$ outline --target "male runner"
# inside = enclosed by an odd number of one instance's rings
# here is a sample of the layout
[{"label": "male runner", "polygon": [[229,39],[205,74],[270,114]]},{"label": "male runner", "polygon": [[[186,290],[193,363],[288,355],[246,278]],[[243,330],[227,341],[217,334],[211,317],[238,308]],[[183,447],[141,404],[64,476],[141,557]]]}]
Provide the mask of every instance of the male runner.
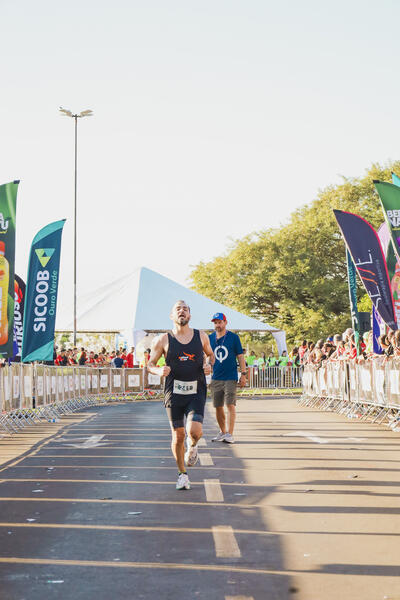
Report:
[{"label": "male runner", "polygon": [[[240,367],[241,374],[239,383],[240,387],[244,387],[246,382],[246,364],[240,339],[238,335],[226,329],[227,323],[226,316],[222,313],[215,313],[212,320],[216,331],[209,335],[211,345],[216,359],[214,364],[211,385],[211,392],[213,400],[213,404],[216,409],[216,417],[220,430],[218,434],[212,441],[220,441],[228,443],[234,443],[233,434],[236,416],[236,393],[238,380],[237,359]],[[224,405],[224,401],[228,411],[228,429],[227,431]]]},{"label": "male runner", "polygon": [[[174,324],[173,333],[164,333],[155,339],[147,367],[151,373],[161,376],[165,376],[165,404],[172,432],[172,439],[171,448],[179,470],[176,489],[190,489],[190,482],[185,467],[185,461],[188,466],[194,466],[198,458],[198,451],[197,444],[202,435],[202,425],[207,392],[205,376],[211,373],[211,367],[208,361],[212,364],[214,360],[214,355],[209,342],[208,336],[203,332],[189,327],[190,316],[190,308],[182,299],[174,304],[170,317]],[[157,367],[157,362],[163,354],[167,363],[163,366]],[[187,448],[186,454],[184,450],[185,430],[184,422],[186,416]]]}]

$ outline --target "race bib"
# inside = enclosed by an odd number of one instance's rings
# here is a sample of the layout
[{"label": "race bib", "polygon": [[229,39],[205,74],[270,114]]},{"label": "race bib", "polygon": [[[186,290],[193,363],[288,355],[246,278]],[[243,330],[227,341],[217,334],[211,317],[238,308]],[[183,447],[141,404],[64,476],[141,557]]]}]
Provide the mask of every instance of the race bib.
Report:
[{"label": "race bib", "polygon": [[174,380],[173,392],[174,394],[187,395],[196,394],[197,392],[197,380],[193,381],[185,381]]}]

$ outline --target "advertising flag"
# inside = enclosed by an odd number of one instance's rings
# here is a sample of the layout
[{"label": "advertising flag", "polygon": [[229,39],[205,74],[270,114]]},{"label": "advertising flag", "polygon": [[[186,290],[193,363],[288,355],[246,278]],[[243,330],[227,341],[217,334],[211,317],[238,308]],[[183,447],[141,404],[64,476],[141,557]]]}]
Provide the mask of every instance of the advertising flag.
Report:
[{"label": "advertising flag", "polygon": [[386,221],[390,232],[394,250],[398,259],[400,259],[400,187],[392,183],[374,180],[374,185],[378,192]]},{"label": "advertising flag", "polygon": [[[387,245],[386,256],[386,260],[389,276],[391,283],[391,287],[395,310],[395,313],[398,326],[400,326],[400,260],[398,258],[394,248],[394,243],[390,243]],[[392,180],[393,184],[400,188],[400,179],[396,174],[392,173]],[[391,233],[388,224],[385,222],[386,229],[390,237],[389,238],[391,242]],[[382,239],[380,235],[381,243]]]},{"label": "advertising flag", "polygon": [[[379,228],[377,232],[383,251],[385,255],[389,278],[391,283],[391,288],[394,305],[396,320],[399,327],[400,325],[400,264],[394,251],[390,232],[386,220]],[[383,326],[381,334],[385,332],[384,323]],[[382,327],[383,320],[381,320],[380,322]]]},{"label": "advertising flag", "polygon": [[23,325],[24,309],[24,305],[26,286],[24,281],[15,273],[14,289],[15,293],[14,302],[14,328],[13,351],[13,355],[12,362],[20,362],[22,349]]},{"label": "advertising flag", "polygon": [[15,240],[16,218],[16,203],[19,181],[15,181],[0,186],[0,355],[11,357],[13,352],[13,332],[14,310],[14,281],[15,259]]},{"label": "advertising flag", "polygon": [[66,220],[61,220],[50,224],[41,229],[33,240],[30,253],[25,301],[22,350],[22,362],[37,361],[49,361],[53,359],[54,336],[56,313],[62,230]]},{"label": "advertising flag", "polygon": [[392,176],[392,183],[398,186],[400,186],[400,177],[396,175],[396,174],[392,172],[391,174]]},{"label": "advertising flag", "polygon": [[367,221],[355,214],[339,210],[334,210],[335,216],[358,273],[373,304],[385,323],[393,330],[397,329],[390,283],[384,253],[377,233]]},{"label": "advertising flag", "polygon": [[359,318],[357,302],[357,291],[356,270],[351,256],[348,249],[346,249],[347,272],[348,276],[348,280],[349,294],[351,314],[352,323],[352,327],[354,331],[355,337],[355,341],[358,355],[359,349]]},{"label": "advertising flag", "polygon": [[372,317],[373,325],[372,329],[373,333],[373,352],[376,354],[383,354],[383,351],[380,345],[378,340],[380,336],[385,332],[385,325],[379,314],[378,314],[374,306],[372,309]]}]

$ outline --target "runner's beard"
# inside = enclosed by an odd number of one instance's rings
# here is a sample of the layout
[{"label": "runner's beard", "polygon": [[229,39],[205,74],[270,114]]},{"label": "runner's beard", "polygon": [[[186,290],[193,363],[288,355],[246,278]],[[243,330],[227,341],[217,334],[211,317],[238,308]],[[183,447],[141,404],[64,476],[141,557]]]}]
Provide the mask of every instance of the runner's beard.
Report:
[{"label": "runner's beard", "polygon": [[189,319],[185,319],[184,317],[179,317],[177,321],[176,322],[177,325],[184,326],[189,323]]}]

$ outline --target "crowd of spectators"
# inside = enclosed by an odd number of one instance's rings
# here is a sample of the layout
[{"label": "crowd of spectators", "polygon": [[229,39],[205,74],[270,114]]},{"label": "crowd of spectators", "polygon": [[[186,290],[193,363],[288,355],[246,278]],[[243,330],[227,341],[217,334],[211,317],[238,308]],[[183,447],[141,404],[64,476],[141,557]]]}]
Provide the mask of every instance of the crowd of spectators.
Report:
[{"label": "crowd of spectators", "polygon": [[380,352],[376,353],[373,346],[373,331],[365,332],[358,342],[358,349],[354,329],[348,328],[342,335],[338,334],[328,337],[325,341],[321,339],[314,343],[314,342],[304,340],[302,344],[297,348],[293,348],[293,353],[298,354],[301,365],[311,364],[320,365],[323,361],[352,360],[356,362],[362,362],[375,359],[381,356],[385,358],[394,357],[400,357],[400,330],[395,331],[389,330],[388,334],[383,334],[379,336],[378,341]]},{"label": "crowd of spectators", "polygon": [[356,362],[363,362],[367,360],[372,360],[380,356],[387,357],[400,357],[400,330],[395,331],[389,330],[388,334],[383,334],[377,339],[380,347],[380,353],[374,352],[373,343],[373,331],[367,331],[359,340],[357,349],[356,337],[352,328],[348,328],[343,333],[330,336],[325,340],[321,338],[315,342],[305,340],[298,346],[293,347],[289,354],[283,352],[279,357],[275,357],[272,353],[267,356],[263,352],[258,358],[253,350],[246,357],[246,362],[249,367],[257,367],[261,369],[274,366],[284,367],[288,366],[299,367],[309,364],[320,365],[323,361],[352,360]]},{"label": "crowd of spectators", "polygon": [[147,363],[150,354],[150,350],[146,350],[143,361],[137,362],[135,356],[133,346],[129,352],[124,348],[114,351],[108,351],[104,347],[98,352],[88,351],[83,347],[80,348],[60,349],[56,346],[54,352],[54,365],[59,366],[70,366],[109,367],[120,368],[125,367],[130,368],[143,366]]},{"label": "crowd of spectators", "polygon": [[[246,363],[248,367],[257,367],[260,369],[264,369],[267,367],[277,367],[296,366],[300,366],[300,360],[298,354],[293,354],[293,352],[288,355],[287,351],[283,351],[277,358],[272,352],[267,357],[264,352],[260,353],[260,357],[257,357],[255,352],[253,349],[250,353],[245,356]],[[294,349],[298,351],[298,347]]]},{"label": "crowd of spectators", "polygon": [[[359,362],[373,359],[382,354],[386,357],[395,356],[400,357],[400,331],[390,331],[380,336],[378,340],[382,353],[376,354],[373,348],[373,331],[368,331],[360,338],[358,350],[353,329],[349,328],[342,334],[336,334],[325,339],[320,339],[316,342],[304,340],[301,345],[293,347],[289,353],[283,351],[278,357],[271,353],[267,356],[263,351],[258,357],[253,349],[245,357],[247,366],[253,368],[264,369],[268,367],[299,367],[308,364],[318,365],[327,360],[345,360],[349,359]],[[150,357],[150,349],[146,349],[141,360],[136,359],[133,347],[129,350],[122,348],[116,351],[109,351],[103,347],[99,352],[89,351],[82,347],[80,348],[59,349],[55,346],[54,357],[54,366],[81,366],[126,368],[145,367]],[[159,362],[159,367],[166,363],[163,356]]]}]

